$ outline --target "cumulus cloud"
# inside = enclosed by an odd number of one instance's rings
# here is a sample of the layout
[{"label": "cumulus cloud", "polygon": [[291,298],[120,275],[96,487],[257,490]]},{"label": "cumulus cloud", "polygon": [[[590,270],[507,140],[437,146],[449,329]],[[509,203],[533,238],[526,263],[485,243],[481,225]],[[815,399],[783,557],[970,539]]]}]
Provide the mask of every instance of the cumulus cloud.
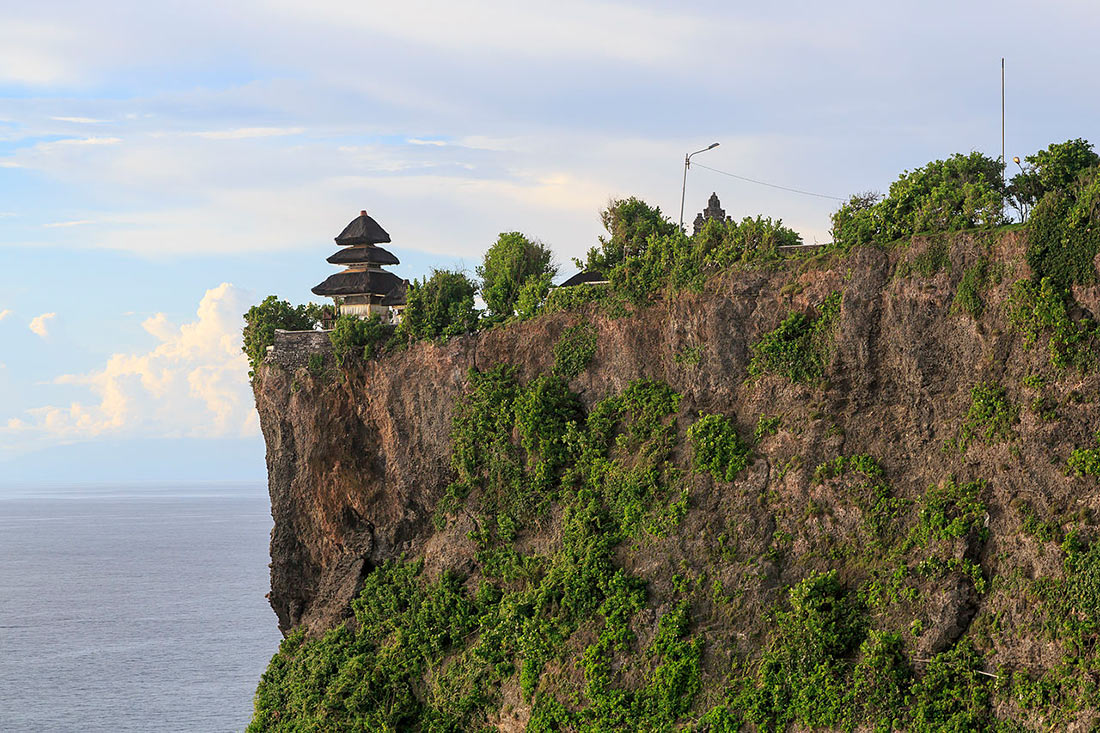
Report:
[{"label": "cumulus cloud", "polygon": [[49,336],[47,322],[52,319],[56,318],[56,313],[55,312],[44,313],[32,319],[28,325],[29,329],[34,333],[44,339]]},{"label": "cumulus cloud", "polygon": [[8,418],[6,431],[43,444],[82,441],[105,435],[153,437],[244,437],[256,434],[258,427],[247,378],[248,362],[241,350],[242,315],[252,298],[227,282],[207,291],[200,302],[194,320],[178,326],[161,313],[146,320],[141,326],[160,343],[145,353],[115,353],[102,368],[88,373],[61,375],[54,383],[88,388],[96,399],[89,401],[74,401],[67,405],[49,405],[27,410],[24,418]]}]

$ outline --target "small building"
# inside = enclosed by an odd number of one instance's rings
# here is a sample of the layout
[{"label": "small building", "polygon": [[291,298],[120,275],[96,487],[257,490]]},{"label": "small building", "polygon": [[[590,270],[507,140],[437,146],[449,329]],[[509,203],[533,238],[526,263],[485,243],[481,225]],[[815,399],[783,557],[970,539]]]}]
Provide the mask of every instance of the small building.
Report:
[{"label": "small building", "polygon": [[585,270],[575,274],[560,284],[558,287],[572,287],[582,285],[600,285],[609,283],[608,278],[601,273],[593,270]]},{"label": "small building", "polygon": [[719,199],[714,191],[709,198],[707,207],[695,217],[693,224],[693,235],[699,234],[705,225],[707,220],[713,219],[722,222],[728,221],[729,217],[726,216],[726,212],[721,207]]},{"label": "small building", "polygon": [[328,263],[346,267],[312,289],[313,294],[333,298],[339,315],[353,315],[364,319],[377,314],[386,323],[397,323],[405,305],[406,281],[382,268],[399,264],[398,258],[380,245],[391,241],[388,233],[365,211],[361,211],[359,216],[350,222],[335,240],[342,248],[326,259]]}]

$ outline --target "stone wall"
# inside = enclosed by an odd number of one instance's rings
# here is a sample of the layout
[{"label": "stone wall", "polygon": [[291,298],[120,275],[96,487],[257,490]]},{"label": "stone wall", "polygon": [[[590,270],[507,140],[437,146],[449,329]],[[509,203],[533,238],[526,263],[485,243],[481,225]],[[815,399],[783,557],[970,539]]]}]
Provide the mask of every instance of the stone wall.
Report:
[{"label": "stone wall", "polygon": [[267,361],[291,370],[308,365],[308,359],[311,354],[320,353],[327,356],[332,354],[332,348],[329,336],[330,331],[291,331],[276,329],[274,337],[274,345],[268,348]]}]

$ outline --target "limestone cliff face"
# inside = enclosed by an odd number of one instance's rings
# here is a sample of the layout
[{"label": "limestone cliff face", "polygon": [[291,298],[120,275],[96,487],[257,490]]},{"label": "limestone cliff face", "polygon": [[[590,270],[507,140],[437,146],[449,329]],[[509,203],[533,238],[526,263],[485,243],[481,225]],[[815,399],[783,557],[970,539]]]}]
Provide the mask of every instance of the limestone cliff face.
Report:
[{"label": "limestone cliff face", "polygon": [[[896,495],[915,501],[948,476],[986,480],[988,541],[960,537],[951,552],[978,565],[989,579],[1011,573],[1030,578],[1061,573],[1061,555],[1020,529],[1025,519],[1020,500],[1041,517],[1060,517],[1098,507],[1096,487],[1066,474],[1066,458],[1072,447],[1091,445],[1100,416],[1098,376],[1066,371],[1052,378],[1045,394],[1059,406],[1056,421],[1026,407],[1037,397],[1023,386],[1026,374],[1051,372],[1045,348],[1026,348],[1021,334],[1006,323],[1002,308],[1014,281],[1027,275],[1021,235],[1009,233],[991,243],[961,234],[950,245],[950,265],[931,275],[907,274],[904,268],[930,245],[925,239],[899,250],[858,249],[843,259],[794,260],[772,270],[722,274],[701,293],[684,292],[614,319],[596,309],[558,313],[437,344],[422,343],[372,362],[337,368],[327,357],[325,374],[267,364],[259,369],[253,384],[266,447],[273,517],[271,602],[283,631],[302,625],[315,634],[344,620],[364,576],[389,557],[423,557],[429,575],[446,568],[476,574],[470,517],[458,515],[437,531],[432,514],[452,477],[449,437],[454,406],[468,382],[467,371],[514,363],[522,380],[551,370],[554,345],[566,327],[587,319],[598,332],[598,349],[590,367],[570,384],[587,406],[641,378],[660,379],[682,394],[680,434],[700,412],[732,415],[747,436],[760,415],[782,415],[782,428],[756,445],[756,458],[732,486],[692,472],[687,448],[677,449],[691,495],[688,513],[673,538],[623,550],[621,561],[659,596],[678,571],[706,568],[727,587],[743,589],[738,613],[732,615],[698,604],[699,625],[718,624],[731,645],[748,654],[758,643],[762,613],[808,571],[840,566],[843,577],[859,582],[861,571],[828,554],[835,538],[856,533],[862,517],[841,486],[813,481],[814,466],[841,455],[869,454],[881,463]],[[825,386],[800,385],[773,374],[747,379],[752,345],[793,310],[809,310],[836,290],[844,294]],[[926,587],[920,607],[899,616],[899,625],[918,617],[925,631],[907,642],[915,660],[940,651],[964,635],[983,608],[997,614],[1002,628],[1011,628],[1033,612],[1022,594],[976,591],[971,579],[951,574]],[[982,380],[996,380],[1020,409],[1015,440],[947,450],[971,404],[971,389]],[[999,281],[985,285],[982,317],[951,312],[960,277],[983,253],[1000,264]],[[1053,664],[1060,651],[1037,636],[1010,635],[991,643],[988,664]],[[714,565],[712,550],[720,534],[756,561]],[[530,546],[555,542],[553,522],[521,541]],[[715,647],[704,660],[708,668],[725,658]],[[1096,287],[1079,292],[1078,302],[1097,299]],[[675,356],[698,347],[698,364]]]}]

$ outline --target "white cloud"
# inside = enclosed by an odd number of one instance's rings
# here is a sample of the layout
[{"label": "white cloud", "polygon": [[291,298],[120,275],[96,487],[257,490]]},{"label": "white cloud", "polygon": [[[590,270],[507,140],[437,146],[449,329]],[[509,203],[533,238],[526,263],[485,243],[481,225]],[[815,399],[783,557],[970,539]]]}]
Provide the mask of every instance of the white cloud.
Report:
[{"label": "white cloud", "polygon": [[106,120],[87,117],[71,116],[51,116],[50,119],[52,120],[77,124],[99,124],[107,122]]},{"label": "white cloud", "polygon": [[215,131],[206,131],[191,133],[193,135],[200,138],[216,140],[235,140],[295,135],[303,133],[305,129],[301,127],[280,128],[276,127],[249,127]]},{"label": "white cloud", "polygon": [[72,221],[67,221],[47,223],[43,225],[46,228],[62,228],[86,225],[96,223],[95,220],[74,220]]},{"label": "white cloud", "polygon": [[406,141],[410,144],[419,145],[445,147],[448,143],[442,140],[411,138]]},{"label": "white cloud", "polygon": [[66,145],[115,145],[122,142],[121,138],[113,137],[93,137],[83,138],[66,138],[43,144],[43,147],[49,146]]},{"label": "white cloud", "polygon": [[54,379],[55,384],[84,386],[97,396],[97,401],[44,406],[27,410],[26,418],[9,418],[6,429],[41,445],[81,441],[104,435],[155,437],[243,437],[257,434],[258,426],[247,377],[248,363],[241,349],[242,314],[252,298],[227,282],[207,291],[199,303],[195,320],[176,326],[161,313],[146,320],[141,326],[160,343],[145,353],[115,353],[102,368],[85,374],[67,374]]},{"label": "white cloud", "polygon": [[49,336],[47,325],[47,321],[56,318],[56,313],[50,312],[37,316],[30,321],[28,325],[29,329],[34,333],[44,339]]}]

